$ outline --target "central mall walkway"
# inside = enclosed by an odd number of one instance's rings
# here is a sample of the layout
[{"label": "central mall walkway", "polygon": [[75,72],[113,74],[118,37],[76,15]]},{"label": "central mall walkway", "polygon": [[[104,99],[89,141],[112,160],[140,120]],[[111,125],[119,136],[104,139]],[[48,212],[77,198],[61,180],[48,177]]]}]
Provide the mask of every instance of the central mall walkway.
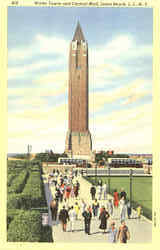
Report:
[{"label": "central mall walkway", "polygon": [[[52,228],[53,234],[53,238],[55,243],[62,243],[66,242],[70,243],[75,242],[91,243],[102,242],[100,243],[108,242],[107,233],[103,234],[99,228],[100,222],[98,218],[92,217],[91,226],[91,235],[86,235],[84,232],[84,220],[80,215],[79,218],[75,223],[75,231],[70,233],[70,226],[68,222],[67,227],[67,232],[63,232],[61,225],[58,221],[53,223]],[[128,242],[128,244],[133,243],[152,243],[152,222],[148,220],[143,217],[140,221],[137,219],[126,219],[126,224],[128,227],[130,232],[131,238]],[[82,177],[78,175],[77,179],[80,184],[80,190],[78,200],[72,199],[72,197],[69,201],[69,205],[74,205],[76,200],[80,206],[82,198],[89,205],[93,204],[90,195],[90,190],[91,184]],[[50,198],[54,197],[55,187],[51,184],[47,192],[51,191],[49,196]],[[120,224],[119,213],[116,214],[113,220],[115,221],[117,229],[119,228]],[[100,205],[106,206],[107,201],[103,200],[99,201]],[[64,202],[59,204],[59,210],[65,204]],[[48,175],[43,175],[46,183]],[[110,223],[111,219],[108,220],[108,226]],[[134,216],[134,210],[133,212],[133,218]]]}]

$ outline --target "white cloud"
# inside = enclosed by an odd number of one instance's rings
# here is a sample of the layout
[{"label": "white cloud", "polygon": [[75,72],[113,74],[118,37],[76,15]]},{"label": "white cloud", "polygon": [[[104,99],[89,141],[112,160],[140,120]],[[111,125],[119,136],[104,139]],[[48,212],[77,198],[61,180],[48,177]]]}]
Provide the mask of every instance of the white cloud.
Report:
[{"label": "white cloud", "polygon": [[26,59],[31,58],[36,55],[40,55],[47,54],[51,55],[52,54],[61,55],[65,56],[65,52],[67,56],[67,52],[69,48],[69,41],[66,40],[61,38],[55,37],[48,37],[41,34],[37,34],[34,38],[31,45],[25,47],[19,48],[10,49],[8,52],[8,57],[9,61],[15,61],[15,57],[17,61],[18,60],[22,60]]},{"label": "white cloud", "polygon": [[[62,93],[65,97],[65,92],[66,94],[68,88],[67,83],[67,73],[65,72],[57,72],[55,73],[49,73],[41,77],[34,80],[30,86],[31,87],[15,88],[10,88],[8,89],[9,103],[16,106],[21,105],[29,104],[33,106],[37,105],[35,106],[41,105],[43,109],[43,104],[47,104],[47,100],[43,98],[46,97],[53,96],[51,97],[62,95]],[[15,97],[15,96],[20,98],[16,99],[10,99],[10,97]]]},{"label": "white cloud", "polygon": [[38,107],[43,106],[47,104],[47,102],[44,98],[36,97],[32,98],[32,99],[31,101],[31,96],[24,96],[24,98],[20,98],[13,100],[11,99],[9,102],[10,106],[11,104],[13,108],[13,105],[15,109],[19,107],[21,107],[22,109],[22,107],[27,105],[32,107],[35,108],[33,107]]},{"label": "white cloud", "polygon": [[[45,127],[47,122],[55,124],[55,121],[59,121],[60,123],[63,119],[64,121],[64,114],[66,114],[66,118],[68,118],[67,113],[68,113],[67,104],[68,103],[64,103],[64,104],[57,105],[49,108],[50,107],[45,107],[41,108],[41,107],[29,109],[26,109],[22,111],[18,111],[13,113],[14,114],[10,113],[9,118],[10,119],[16,119],[16,121],[19,121],[19,119],[28,119],[32,124],[32,120],[34,124],[37,120],[41,120],[42,125],[44,121]],[[12,124],[12,122],[9,123]]]},{"label": "white cloud", "polygon": [[94,143],[94,148],[99,150],[104,149],[109,149],[107,148],[113,149],[117,152],[147,152],[152,152],[152,104],[146,104],[138,107],[137,108],[127,109],[121,111],[113,112],[109,115],[102,115],[94,118],[90,120],[90,129]]},{"label": "white cloud", "polygon": [[[97,149],[106,148],[112,148],[119,152],[140,152],[151,152],[152,134],[151,118],[152,116],[152,107],[150,104],[146,104],[139,107],[130,109],[129,108],[121,111],[113,112],[109,115],[103,115],[95,117],[89,121],[93,142],[93,147]],[[9,128],[9,142],[14,141],[17,146],[23,142],[24,144],[31,143],[38,151],[43,146],[48,149],[51,144],[55,150],[63,152],[64,148],[66,134],[68,127],[67,120],[68,122],[68,114],[67,105],[63,104],[48,110],[46,109],[42,110],[38,109],[33,110],[29,110],[25,112],[18,112],[14,115],[10,115],[8,120]],[[15,146],[13,142],[12,146],[12,150]],[[19,152],[21,149],[19,146]]]},{"label": "white cloud", "polygon": [[[100,88],[101,87],[107,86],[108,82],[111,84],[116,83],[117,79],[117,83],[125,77],[125,78],[130,74],[137,73],[137,68],[132,66],[132,68],[127,65],[126,61],[134,61],[139,58],[148,56],[152,56],[152,45],[143,45],[137,46],[136,42],[133,36],[129,35],[122,35],[115,38],[102,46],[98,47],[94,47],[89,50],[89,74],[90,82],[94,84],[94,87]],[[143,70],[142,68],[141,66],[141,70]]]},{"label": "white cloud", "polygon": [[147,95],[151,94],[151,92],[148,86],[151,86],[151,82],[145,79],[141,78],[142,79],[138,78],[133,81],[128,83],[123,86],[118,87],[114,90],[106,91],[108,90],[101,90],[94,93],[95,92],[90,93],[89,96],[89,107],[91,112],[95,112],[98,111],[103,108],[105,104],[110,103],[112,103],[123,98],[125,98],[125,101],[122,102],[122,105],[127,105],[125,104],[133,103]]},{"label": "white cloud", "polygon": [[8,69],[8,79],[23,78],[24,78],[24,76],[37,70],[44,69],[52,66],[54,69],[54,66],[61,65],[63,62],[63,60],[59,58],[58,59],[50,60],[43,60],[30,64],[25,64],[24,66],[20,66],[10,67]]},{"label": "white cloud", "polygon": [[[59,151],[64,150],[63,146],[65,137],[67,130],[67,125],[68,113],[66,104],[62,104],[52,108],[48,109],[47,108],[42,110],[37,108],[37,109],[26,110],[22,112],[18,111],[13,114],[10,114],[8,118],[8,134],[9,152],[24,152],[24,149],[29,142],[33,147],[33,151],[41,151],[50,148],[50,147],[55,148]],[[66,117],[66,119],[63,118]]]},{"label": "white cloud", "polygon": [[42,76],[33,81],[33,83],[42,84],[46,85],[46,84],[50,83],[53,84],[57,84],[57,86],[60,85],[67,85],[68,79],[68,72],[64,72],[60,71],[62,72],[50,72],[46,74],[45,74]]},{"label": "white cloud", "polygon": [[92,48],[89,55],[91,63],[94,66],[107,63],[114,59],[118,60],[117,59],[121,58],[121,61],[131,58],[139,58],[142,56],[151,56],[152,54],[152,46],[150,45],[145,45],[137,46],[136,41],[135,41],[133,36],[129,35],[122,35],[117,37],[116,37],[111,41],[110,41],[103,46],[97,47]]}]

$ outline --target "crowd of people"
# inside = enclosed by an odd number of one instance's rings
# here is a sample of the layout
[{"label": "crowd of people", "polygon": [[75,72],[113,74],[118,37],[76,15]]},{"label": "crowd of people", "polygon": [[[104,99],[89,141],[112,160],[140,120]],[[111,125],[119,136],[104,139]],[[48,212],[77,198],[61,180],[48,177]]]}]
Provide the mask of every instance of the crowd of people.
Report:
[{"label": "crowd of people", "polygon": [[[71,232],[75,232],[75,225],[77,220],[84,220],[84,233],[91,236],[91,223],[92,219],[97,219],[99,226],[99,230],[103,233],[107,233],[108,237],[108,241],[114,243],[118,241],[122,243],[126,243],[130,239],[130,235],[129,230],[125,223],[127,213],[129,219],[131,215],[131,209],[129,200],[127,199],[127,195],[124,189],[122,188],[120,194],[114,189],[113,199],[109,198],[108,200],[108,188],[107,184],[100,181],[97,186],[92,185],[89,191],[91,195],[91,201],[86,201],[79,196],[80,190],[80,184],[77,177],[79,173],[71,171],[67,173],[61,173],[58,171],[54,171],[49,177],[48,181],[49,185],[54,185],[54,197],[50,204],[52,215],[52,220],[61,222],[63,232],[69,231]],[[119,217],[121,225],[117,230],[116,224],[114,220],[116,215],[116,211],[119,212]]]}]

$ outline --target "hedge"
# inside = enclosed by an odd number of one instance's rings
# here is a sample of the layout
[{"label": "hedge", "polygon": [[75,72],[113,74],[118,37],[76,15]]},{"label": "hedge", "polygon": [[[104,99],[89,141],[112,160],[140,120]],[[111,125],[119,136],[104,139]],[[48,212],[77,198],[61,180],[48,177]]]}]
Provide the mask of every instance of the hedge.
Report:
[{"label": "hedge", "polygon": [[51,228],[47,227],[46,228],[42,226],[41,220],[41,212],[37,211],[24,211],[20,210],[18,215],[14,217],[14,220],[12,220],[9,227],[7,236],[7,240],[10,242],[44,242],[42,241],[53,242]]},{"label": "hedge", "polygon": [[47,205],[44,194],[43,186],[40,174],[39,172],[31,172],[26,184],[24,188],[22,193],[18,194],[14,193],[9,193],[7,198],[8,198],[7,204],[7,208],[10,209],[14,208],[15,209],[27,209],[41,207],[47,206]]},{"label": "hedge", "polygon": [[7,186],[11,186],[11,184],[14,178],[17,176],[16,173],[11,173],[9,174],[8,175],[7,182]]},{"label": "hedge", "polygon": [[40,166],[37,164],[32,165],[30,167],[30,169],[32,172],[36,171],[34,172],[40,172]]},{"label": "hedge", "polygon": [[26,183],[29,176],[29,172],[25,169],[12,181],[12,185],[8,187],[8,193],[13,193],[13,192],[17,193],[21,193]]},{"label": "hedge", "polygon": [[32,172],[27,182],[23,191],[23,196],[25,197],[29,197],[29,200],[27,201],[26,199],[26,206],[30,201],[30,206],[33,207],[38,207],[45,206],[46,204],[46,200],[45,202],[43,191],[43,187],[40,173],[38,172]]},{"label": "hedge", "polygon": [[7,212],[7,230],[9,227],[9,225],[16,215],[18,215],[20,211],[21,211],[23,210],[15,209],[8,209]]},{"label": "hedge", "polygon": [[7,209],[20,209],[21,207],[21,202],[22,204],[21,198],[22,200],[22,194],[10,193],[12,194],[8,194],[7,199]]},{"label": "hedge", "polygon": [[[23,210],[29,209],[33,207],[39,207],[40,201],[39,203],[39,198],[37,203],[36,200],[37,199],[33,199],[30,193],[30,195],[25,195],[22,193],[18,194],[12,193],[8,195],[7,205],[7,209],[25,209]],[[38,206],[35,205],[39,204],[38,205]]]}]

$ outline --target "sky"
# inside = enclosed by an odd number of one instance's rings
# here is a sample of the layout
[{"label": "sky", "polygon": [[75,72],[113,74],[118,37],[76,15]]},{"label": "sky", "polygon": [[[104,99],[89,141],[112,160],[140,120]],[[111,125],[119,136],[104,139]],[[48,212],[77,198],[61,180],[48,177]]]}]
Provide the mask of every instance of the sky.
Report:
[{"label": "sky", "polygon": [[68,75],[69,47],[75,31],[78,20],[88,43],[89,63],[89,129],[92,136],[93,150],[106,150],[111,149],[118,153],[152,153],[152,75],[153,13],[152,8],[120,8],[50,7],[8,7],[8,153],[27,153],[27,144],[32,145],[32,152],[43,152],[50,149],[60,153],[64,152],[65,146],[65,139],[68,128]]}]

